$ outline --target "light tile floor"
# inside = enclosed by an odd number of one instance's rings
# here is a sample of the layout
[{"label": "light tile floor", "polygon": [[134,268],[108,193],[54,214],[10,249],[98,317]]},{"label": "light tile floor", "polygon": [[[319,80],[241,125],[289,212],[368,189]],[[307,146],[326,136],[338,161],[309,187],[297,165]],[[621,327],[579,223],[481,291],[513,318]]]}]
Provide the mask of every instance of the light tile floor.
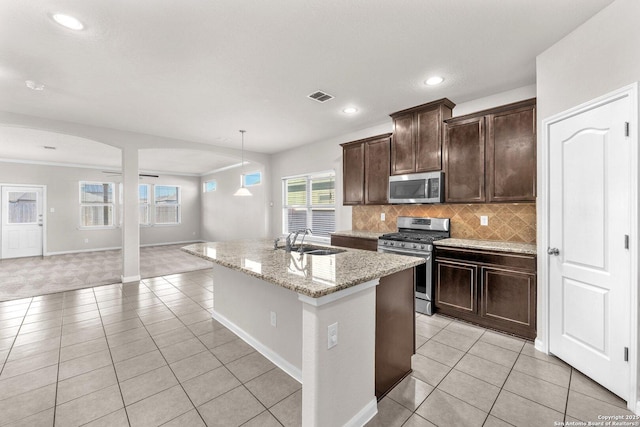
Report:
[{"label": "light tile floor", "polygon": [[[210,270],[152,278],[135,285],[109,285],[0,303],[0,426],[238,426],[296,426],[301,424],[301,386],[210,316],[213,298]],[[530,343],[442,317],[418,315],[417,320],[417,352],[413,360],[414,372],[379,403],[378,414],[368,426],[553,426],[555,421],[596,420],[598,415],[628,414],[623,402],[559,360],[537,352]]]},{"label": "light tile floor", "polygon": [[378,405],[378,414],[366,426],[402,426],[409,427],[446,426],[529,426],[533,427],[558,426],[563,422],[601,422],[597,415],[630,415],[625,402],[560,360],[537,351],[531,342],[498,333],[441,316],[416,315],[416,337],[417,353],[412,360],[413,373],[389,393]]}]

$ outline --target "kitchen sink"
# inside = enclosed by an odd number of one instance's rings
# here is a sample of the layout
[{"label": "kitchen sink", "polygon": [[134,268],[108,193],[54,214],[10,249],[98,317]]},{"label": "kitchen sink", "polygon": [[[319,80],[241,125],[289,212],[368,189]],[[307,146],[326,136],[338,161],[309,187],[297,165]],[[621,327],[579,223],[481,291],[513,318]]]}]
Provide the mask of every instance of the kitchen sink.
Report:
[{"label": "kitchen sink", "polygon": [[[303,253],[310,255],[315,255],[319,256],[328,255],[333,255],[346,251],[342,249],[325,248],[310,246],[305,246],[301,248]],[[291,253],[300,253],[300,248],[298,247],[292,247]],[[286,249],[283,247],[279,247],[279,249]]]},{"label": "kitchen sink", "polygon": [[339,253],[344,252],[344,250],[334,249],[314,249],[316,250],[304,251],[309,255],[334,255]]}]

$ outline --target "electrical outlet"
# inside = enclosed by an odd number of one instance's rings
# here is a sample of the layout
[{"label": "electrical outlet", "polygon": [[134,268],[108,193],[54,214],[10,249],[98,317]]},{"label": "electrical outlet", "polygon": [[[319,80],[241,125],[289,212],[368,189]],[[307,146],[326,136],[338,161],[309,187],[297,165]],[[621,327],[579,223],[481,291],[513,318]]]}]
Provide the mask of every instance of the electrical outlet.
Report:
[{"label": "electrical outlet", "polygon": [[480,216],[480,225],[483,226],[488,226],[488,216]]},{"label": "electrical outlet", "polygon": [[277,315],[275,312],[271,311],[270,314],[270,322],[271,326],[276,327],[277,327]]},{"label": "electrical outlet", "polygon": [[50,208],[50,213],[55,213],[55,208],[51,207],[53,208]]},{"label": "electrical outlet", "polygon": [[338,324],[337,322],[328,326],[328,349],[330,349],[334,347],[338,344]]},{"label": "electrical outlet", "polygon": [[381,213],[380,215],[380,219],[381,221],[385,221],[386,219],[386,215],[385,213]]},{"label": "electrical outlet", "polygon": [[84,243],[89,243],[89,239],[87,238],[85,238],[84,241]]}]

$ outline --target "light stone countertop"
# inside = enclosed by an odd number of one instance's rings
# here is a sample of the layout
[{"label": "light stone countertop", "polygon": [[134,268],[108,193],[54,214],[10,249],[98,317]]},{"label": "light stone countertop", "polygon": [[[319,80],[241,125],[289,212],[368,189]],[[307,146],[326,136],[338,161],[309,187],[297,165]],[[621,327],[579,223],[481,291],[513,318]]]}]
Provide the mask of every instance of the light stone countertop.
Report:
[{"label": "light stone countertop", "polygon": [[436,246],[473,249],[488,250],[535,255],[537,255],[536,244],[503,241],[481,240],[467,239],[450,238],[446,239],[438,240],[433,243]]},{"label": "light stone countertop", "polygon": [[[325,246],[321,248],[333,248],[345,251],[334,255],[316,255],[300,254],[296,252],[288,253],[283,249],[273,250],[273,240],[261,239],[212,242],[194,244],[181,248],[186,252],[229,268],[233,269],[313,298],[321,297],[371,280],[389,275],[425,263],[423,258],[381,253],[370,251]],[[309,246],[322,247],[314,244]]]},{"label": "light stone countertop", "polygon": [[331,233],[332,235],[348,237],[352,237],[365,239],[376,240],[385,233],[381,232],[362,231],[354,230],[347,230],[343,231],[338,231]]}]

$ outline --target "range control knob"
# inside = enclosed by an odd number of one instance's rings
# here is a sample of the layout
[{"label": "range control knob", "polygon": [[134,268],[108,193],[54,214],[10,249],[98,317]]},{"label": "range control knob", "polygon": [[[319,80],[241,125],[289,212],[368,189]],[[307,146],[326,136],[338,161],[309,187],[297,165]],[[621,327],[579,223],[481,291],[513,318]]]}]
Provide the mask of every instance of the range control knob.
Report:
[{"label": "range control knob", "polygon": [[405,247],[405,243],[401,243],[401,246],[404,247]]},{"label": "range control knob", "polygon": [[390,242],[390,245],[393,246],[394,246],[394,242]]},{"label": "range control knob", "polygon": [[420,249],[424,249],[424,245],[420,245]]},{"label": "range control knob", "polygon": [[418,245],[414,244],[413,243],[412,248],[416,248],[417,246]]}]

